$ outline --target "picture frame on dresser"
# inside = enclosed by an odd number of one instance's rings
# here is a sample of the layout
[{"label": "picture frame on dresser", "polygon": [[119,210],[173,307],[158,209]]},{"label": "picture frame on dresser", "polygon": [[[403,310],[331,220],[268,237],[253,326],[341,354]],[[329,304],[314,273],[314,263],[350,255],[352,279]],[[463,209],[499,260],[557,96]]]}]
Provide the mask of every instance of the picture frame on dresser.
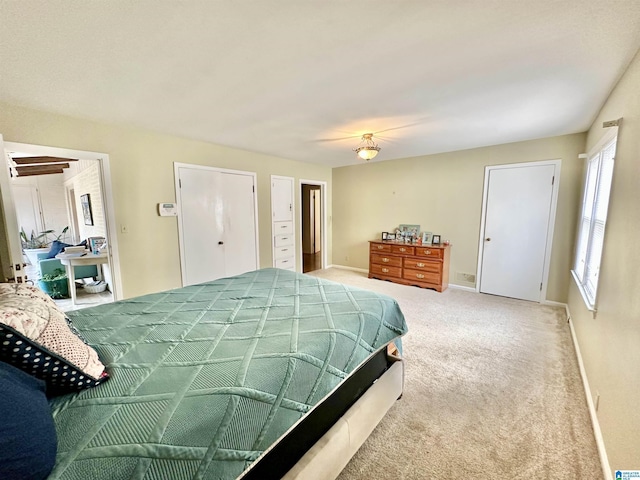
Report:
[{"label": "picture frame on dresser", "polygon": [[388,240],[388,237],[389,233],[387,232],[382,232],[382,234],[381,238],[383,241]]},{"label": "picture frame on dresser", "polygon": [[431,243],[434,245],[439,245],[441,242],[441,235],[433,235],[432,238]]},{"label": "picture frame on dresser", "polygon": [[420,225],[412,224],[401,224],[399,225],[399,229],[403,234],[404,237],[411,236],[417,237],[419,233],[420,229]]},{"label": "picture frame on dresser", "polygon": [[396,239],[396,233],[387,233],[387,240],[390,241],[395,241]]},{"label": "picture frame on dresser", "polygon": [[432,232],[428,232],[424,231],[426,232],[422,232],[422,244],[424,245],[428,245],[432,243]]}]

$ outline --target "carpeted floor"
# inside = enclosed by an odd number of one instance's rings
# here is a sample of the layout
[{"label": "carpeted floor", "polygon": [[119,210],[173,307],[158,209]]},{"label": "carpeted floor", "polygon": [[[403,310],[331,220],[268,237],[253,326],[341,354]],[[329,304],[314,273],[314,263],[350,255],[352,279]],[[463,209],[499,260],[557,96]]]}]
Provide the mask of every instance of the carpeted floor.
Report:
[{"label": "carpeted floor", "polygon": [[571,336],[564,309],[450,288],[442,293],[365,278],[366,274],[343,270],[330,269],[313,272],[317,276],[390,295],[399,302],[410,330],[403,340],[406,373],[404,395],[393,407],[340,476],[339,480],[392,478],[399,479],[599,479],[603,478]]}]

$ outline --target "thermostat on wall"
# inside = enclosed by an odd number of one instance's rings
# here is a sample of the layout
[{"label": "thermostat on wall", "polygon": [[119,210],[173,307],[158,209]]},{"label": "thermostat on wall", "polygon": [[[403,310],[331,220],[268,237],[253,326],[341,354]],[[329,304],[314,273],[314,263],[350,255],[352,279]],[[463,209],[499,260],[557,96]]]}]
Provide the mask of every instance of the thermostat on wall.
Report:
[{"label": "thermostat on wall", "polygon": [[177,208],[175,203],[159,203],[158,206],[158,212],[160,216],[177,216]]}]

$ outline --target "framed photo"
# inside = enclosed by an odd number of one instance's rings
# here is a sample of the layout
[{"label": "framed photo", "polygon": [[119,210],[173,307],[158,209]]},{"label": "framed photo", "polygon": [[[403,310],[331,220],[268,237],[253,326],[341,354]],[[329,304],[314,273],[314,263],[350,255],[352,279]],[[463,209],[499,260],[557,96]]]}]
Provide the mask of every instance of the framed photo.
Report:
[{"label": "framed photo", "polygon": [[106,239],[103,237],[90,237],[86,240],[88,240],[88,244],[89,248],[92,253],[96,254],[100,253],[102,249],[106,246]]},{"label": "framed photo", "polygon": [[396,234],[394,233],[388,233],[387,236],[387,240],[395,241],[396,239]]},{"label": "framed photo", "polygon": [[388,237],[389,233],[387,232],[382,232],[382,237],[381,237],[383,241],[386,240],[388,240]]},{"label": "framed photo", "polygon": [[432,244],[432,232],[422,232],[422,243],[423,245],[427,245]]},{"label": "framed photo", "polygon": [[432,243],[434,245],[439,245],[441,242],[441,236],[439,235],[433,235],[431,244]]},{"label": "framed photo", "polygon": [[90,194],[85,194],[80,196],[81,206],[85,225],[90,225],[90,226],[94,225],[93,220],[91,207]]},{"label": "framed photo", "polygon": [[401,232],[403,237],[417,237],[419,233],[420,229],[420,225],[402,224],[400,224],[399,227],[400,232]]}]

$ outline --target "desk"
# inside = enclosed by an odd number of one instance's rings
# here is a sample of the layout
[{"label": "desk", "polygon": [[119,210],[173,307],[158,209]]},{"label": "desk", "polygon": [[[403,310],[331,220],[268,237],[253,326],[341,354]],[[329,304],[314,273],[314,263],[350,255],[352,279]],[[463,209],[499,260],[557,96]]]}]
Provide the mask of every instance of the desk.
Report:
[{"label": "desk", "polygon": [[106,253],[104,254],[97,255],[90,253],[83,256],[67,256],[63,253],[56,255],[55,258],[59,259],[65,267],[68,278],[69,289],[71,296],[73,306],[75,306],[76,296],[76,292],[74,268],[75,266],[86,265],[96,265],[98,268],[98,275],[99,279],[102,279],[102,268],[99,266],[108,262],[108,257]]}]

